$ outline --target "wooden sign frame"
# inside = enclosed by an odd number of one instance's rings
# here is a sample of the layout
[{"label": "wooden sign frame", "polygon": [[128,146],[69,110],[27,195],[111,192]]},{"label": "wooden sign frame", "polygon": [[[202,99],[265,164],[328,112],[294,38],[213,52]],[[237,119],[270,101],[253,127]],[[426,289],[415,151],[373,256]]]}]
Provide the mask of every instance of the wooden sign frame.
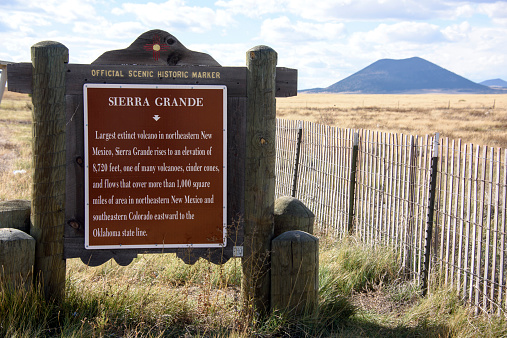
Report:
[{"label": "wooden sign frame", "polygon": [[[63,258],[79,258],[91,266],[97,266],[113,258],[121,265],[127,265],[140,253],[161,253],[174,252],[187,263],[193,264],[201,257],[218,264],[224,263],[232,257],[241,256],[244,242],[245,187],[247,155],[246,144],[252,142],[247,140],[247,125],[248,89],[253,92],[254,88],[247,88],[248,67],[221,67],[209,55],[190,51],[182,46],[175,37],[164,31],[156,30],[144,33],[129,47],[123,50],[107,52],[92,64],[64,64],[65,74],[63,82],[65,89],[65,133],[66,153],[65,218]],[[83,86],[88,83],[117,84],[141,84],[162,85],[166,84],[201,85],[221,85],[227,88],[227,246],[221,248],[103,249],[89,250],[85,249],[85,170],[84,129]],[[11,91],[31,94],[33,75],[32,63],[16,63],[8,65],[8,86]],[[297,70],[276,66],[275,88],[271,88],[277,98],[297,95]],[[164,41],[170,48],[155,59],[155,50],[146,52],[146,46],[154,46],[154,42],[149,44],[151,37],[157,34],[166,37]],[[267,145],[263,133],[256,135],[261,145]],[[257,54],[251,52],[253,58]]]}]

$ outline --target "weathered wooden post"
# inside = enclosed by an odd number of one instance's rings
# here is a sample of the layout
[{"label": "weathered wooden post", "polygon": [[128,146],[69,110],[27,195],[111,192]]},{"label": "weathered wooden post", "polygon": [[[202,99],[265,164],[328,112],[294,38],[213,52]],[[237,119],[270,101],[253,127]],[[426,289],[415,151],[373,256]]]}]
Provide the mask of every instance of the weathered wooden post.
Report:
[{"label": "weathered wooden post", "polygon": [[318,238],[313,236],[313,227],[315,216],[301,201],[293,197],[284,196],[275,200],[274,217],[274,238],[272,242],[271,265],[271,310],[277,310],[288,311],[295,314],[315,314],[318,309],[318,269],[319,263]]},{"label": "weathered wooden post", "polygon": [[244,238],[244,255],[242,261],[243,278],[242,287],[242,296],[245,305],[252,305],[259,313],[264,314],[269,311],[270,295],[270,257],[271,241],[273,237],[273,221],[275,174],[275,144],[276,124],[275,79],[276,73],[277,53],[271,48],[264,46],[258,46],[247,51],[247,101],[246,134],[245,189]]},{"label": "weathered wooden post", "polygon": [[65,139],[65,95],[66,63],[68,63],[68,49],[62,44],[51,41],[43,41],[32,46],[31,51],[32,64],[33,140],[33,157],[32,161],[33,169],[33,185],[30,234],[36,239],[35,268],[34,272],[37,280],[43,288],[46,299],[61,300],[64,294],[66,266],[63,254],[63,240],[65,216],[66,146]]},{"label": "weathered wooden post", "polygon": [[12,228],[0,228],[0,286],[11,288],[23,287],[28,288],[32,285],[32,272],[34,263],[35,251],[35,240],[28,234],[18,229]]},{"label": "weathered wooden post", "polygon": [[297,143],[295,159],[294,166],[294,172],[292,190],[291,197],[296,197],[297,184],[299,167],[300,152],[301,148],[302,136],[302,121],[299,121],[298,132]]},{"label": "weathered wooden post", "polygon": [[5,90],[7,79],[7,63],[3,61],[0,61],[0,68],[1,72],[0,79],[0,104]]},{"label": "weathered wooden post", "polygon": [[359,143],[359,134],[356,132],[354,135],[352,151],[351,167],[350,172],[349,198],[348,222],[348,231],[351,235],[353,231],[353,225],[355,205],[355,192],[356,180],[357,162]]},{"label": "weathered wooden post", "polygon": [[428,204],[426,228],[423,268],[422,285],[422,295],[426,296],[428,291],[428,287],[430,263],[430,257],[431,247],[433,228],[433,223],[435,204],[436,189],[438,165],[438,153],[439,137],[439,133],[436,133],[433,144],[433,153],[431,163],[431,167],[430,182]]},{"label": "weathered wooden post", "polygon": [[415,193],[417,171],[415,170],[418,153],[417,149],[418,145],[418,141],[417,137],[411,136],[410,142],[409,155],[407,166],[408,175],[407,185],[406,189],[407,189],[406,195],[408,199],[406,207],[407,217],[406,228],[404,232],[404,243],[406,243],[405,248],[403,248],[402,259],[403,274],[408,275],[412,269],[413,243],[414,219]]},{"label": "weathered wooden post", "polygon": [[310,210],[299,200],[293,197],[286,196],[282,196],[275,201],[274,212],[274,237],[276,237],[287,231],[296,230],[301,230],[313,235],[313,229],[315,217],[314,213]]},{"label": "weathered wooden post", "polygon": [[24,232],[29,233],[30,229],[30,204],[31,204],[29,200],[12,200],[8,201],[0,202],[0,228],[13,228],[18,229]]},{"label": "weathered wooden post", "polygon": [[303,231],[295,230],[285,232],[272,240],[271,281],[271,306],[272,310],[278,310],[287,311],[292,314],[307,314],[314,315],[318,310],[318,292],[319,242],[318,238]]}]

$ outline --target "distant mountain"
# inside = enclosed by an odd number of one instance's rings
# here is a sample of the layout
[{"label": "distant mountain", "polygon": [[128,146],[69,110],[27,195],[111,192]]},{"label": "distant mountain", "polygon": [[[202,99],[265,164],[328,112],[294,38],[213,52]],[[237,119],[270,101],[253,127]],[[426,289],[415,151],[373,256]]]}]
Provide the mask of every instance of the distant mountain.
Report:
[{"label": "distant mountain", "polygon": [[482,85],[495,88],[507,88],[507,82],[501,79],[490,79],[492,80],[487,80],[480,83]]},{"label": "distant mountain", "polygon": [[384,59],[377,61],[354,74],[326,88],[318,88],[301,91],[308,93],[352,93],[375,94],[423,93],[497,93],[498,91],[488,87],[471,81],[424,59],[417,57],[398,60],[388,59]]}]

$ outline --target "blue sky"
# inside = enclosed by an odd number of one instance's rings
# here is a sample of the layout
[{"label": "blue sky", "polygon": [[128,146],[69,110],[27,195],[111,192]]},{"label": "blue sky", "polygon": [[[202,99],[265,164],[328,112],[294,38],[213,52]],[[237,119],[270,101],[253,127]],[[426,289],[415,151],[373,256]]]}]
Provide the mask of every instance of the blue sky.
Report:
[{"label": "blue sky", "polygon": [[278,51],[278,66],[299,69],[298,89],[326,87],[383,58],[399,59],[418,56],[477,82],[495,78],[507,79],[507,1],[403,0],[235,0],[199,1],[169,0],[165,1],[65,0],[0,0],[0,60],[23,62],[30,61],[30,47],[39,41],[50,40],[61,42],[69,48],[70,63],[90,63],[105,51],[126,47],[144,32],[153,29],[162,29],[174,35],[189,49],[208,53],[224,66],[244,66],[246,51],[257,45],[267,45]]}]

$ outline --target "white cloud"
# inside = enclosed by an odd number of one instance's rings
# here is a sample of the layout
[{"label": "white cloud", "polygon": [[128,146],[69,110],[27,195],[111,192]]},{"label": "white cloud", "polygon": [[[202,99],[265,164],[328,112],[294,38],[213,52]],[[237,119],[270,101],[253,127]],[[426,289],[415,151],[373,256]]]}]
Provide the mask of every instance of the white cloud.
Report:
[{"label": "white cloud", "polygon": [[493,52],[486,50],[474,49],[464,44],[454,45],[443,45],[437,50],[430,54],[422,56],[438,65],[467,78],[473,81],[480,82],[489,79],[503,77],[502,69],[507,63],[506,48]]},{"label": "white cloud", "polygon": [[94,4],[97,2],[93,0],[19,0],[20,7],[25,11],[37,10],[37,12],[46,14],[48,19],[62,23],[70,23],[77,20],[94,18],[96,15]]},{"label": "white cloud", "polygon": [[415,20],[424,19],[436,14],[443,17],[443,12],[447,11],[451,8],[444,5],[441,1],[433,0],[426,1],[416,0],[407,0],[403,1],[395,0],[363,0],[359,1],[345,0],[323,0],[310,2],[306,0],[287,0],[287,6],[292,13],[299,15],[305,18],[322,21],[331,20],[373,20],[377,19],[388,20],[396,19],[407,20]]},{"label": "white cloud", "polygon": [[85,36],[92,36],[98,38],[123,39],[127,37],[132,37],[132,41],[139,35],[140,35],[145,31],[150,29],[135,21],[129,21],[114,23],[106,20],[102,18],[102,19],[91,21],[92,22],[86,21],[79,22],[74,25],[73,32]]},{"label": "white cloud", "polygon": [[265,20],[262,24],[261,29],[261,38],[263,41],[272,42],[279,44],[291,44],[294,46],[298,46],[306,44],[311,41],[328,40],[335,40],[344,36],[345,30],[345,25],[342,23],[315,23],[299,21],[292,23],[288,17],[284,16],[278,18]]},{"label": "white cloud", "polygon": [[113,9],[113,13],[117,15],[132,14],[146,26],[151,27],[159,25],[172,30],[191,31],[191,32],[202,33],[215,27],[227,27],[235,22],[230,14],[223,10],[215,10],[207,7],[187,6],[184,0],[169,0],[160,4],[151,2],[145,4],[123,3],[120,8]]},{"label": "white cloud", "polygon": [[367,43],[371,45],[395,43],[401,42],[415,44],[427,44],[436,43],[444,40],[444,36],[440,30],[439,26],[422,22],[401,22],[390,25],[386,24],[380,24],[373,31],[355,33],[352,39],[362,41],[363,44]]},{"label": "white cloud", "polygon": [[504,1],[498,1],[498,2],[486,4],[481,4],[479,7],[480,12],[485,14],[492,19],[494,23],[507,26],[507,3]]},{"label": "white cloud", "polygon": [[0,35],[1,46],[0,51],[0,59],[6,61],[23,62],[30,61],[30,47],[41,40],[30,37],[26,36],[25,32],[1,32]]},{"label": "white cloud", "polygon": [[[11,11],[9,12],[0,10],[0,21],[7,29],[18,32],[22,32],[26,34],[30,34],[36,31],[34,28],[37,27],[50,26],[51,22],[47,16],[40,13],[28,12],[17,10]],[[27,25],[26,22],[30,22],[30,25]]]},{"label": "white cloud", "polygon": [[223,66],[233,66],[244,67],[246,64],[246,57],[247,51],[251,48],[255,46],[246,42],[242,42],[240,43],[228,43],[206,44],[201,43],[199,44],[190,44],[185,47],[195,51],[202,52],[206,53],[210,55],[218,62]]},{"label": "white cloud", "polygon": [[468,38],[471,31],[471,27],[470,23],[465,21],[459,24],[455,24],[447,27],[442,30],[443,35],[445,36],[447,40],[456,42],[461,41],[466,41]]},{"label": "white cloud", "polygon": [[218,0],[215,5],[224,8],[234,14],[240,14],[252,17],[258,17],[273,14],[293,14],[305,19],[317,21],[340,20],[420,20],[440,18],[448,20],[449,19],[467,18],[479,12],[478,6],[501,8],[507,8],[505,1],[488,0],[482,1],[450,0],[406,0],[402,1],[396,0],[321,0],[317,1],[295,0]]},{"label": "white cloud", "polygon": [[459,18],[464,18],[473,16],[476,12],[476,10],[472,5],[468,4],[463,4],[465,5],[460,5],[455,8],[453,17],[456,19]]},{"label": "white cloud", "polygon": [[230,12],[234,14],[242,14],[251,17],[258,17],[266,14],[270,14],[284,12],[285,8],[285,2],[276,0],[232,0],[228,1],[220,0],[215,3],[215,5],[224,8]]}]

